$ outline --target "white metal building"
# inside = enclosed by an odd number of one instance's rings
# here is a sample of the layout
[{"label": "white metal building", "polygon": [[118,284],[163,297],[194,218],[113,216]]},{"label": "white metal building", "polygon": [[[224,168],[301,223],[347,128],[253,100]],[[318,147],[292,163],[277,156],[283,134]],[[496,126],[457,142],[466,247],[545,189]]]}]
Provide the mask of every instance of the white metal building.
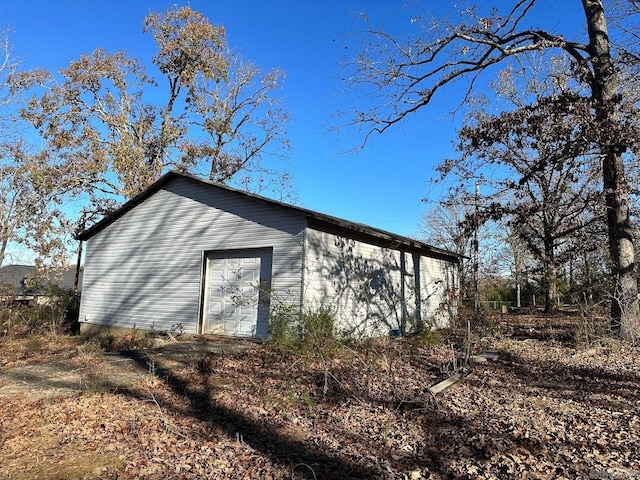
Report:
[{"label": "white metal building", "polygon": [[250,194],[188,175],[170,172],[116,211],[79,235],[87,244],[79,322],[118,327],[165,330],[180,326],[186,333],[206,333],[263,338],[268,335],[269,314],[276,304],[286,303],[303,309],[323,306],[333,310],[339,330],[348,335],[365,336],[411,331],[421,322],[435,326],[445,326],[454,314],[458,280],[459,257],[450,252],[380,230]]}]

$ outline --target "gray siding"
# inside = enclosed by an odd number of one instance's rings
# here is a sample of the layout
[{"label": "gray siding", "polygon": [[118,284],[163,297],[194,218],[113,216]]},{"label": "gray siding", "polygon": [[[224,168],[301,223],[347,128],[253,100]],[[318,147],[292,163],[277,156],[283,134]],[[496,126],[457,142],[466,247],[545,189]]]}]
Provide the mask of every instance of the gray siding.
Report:
[{"label": "gray siding", "polygon": [[448,261],[414,254],[413,260],[416,267],[420,269],[419,276],[419,282],[416,286],[416,308],[419,308],[420,317],[425,326],[440,328],[450,326],[456,312],[457,298],[459,293],[458,274],[458,265]]},{"label": "gray siding", "polygon": [[302,270],[302,242],[305,223],[304,216],[246,196],[178,178],[168,184],[99,232],[88,241],[79,321],[122,327],[166,329],[181,323],[187,333],[197,333],[198,328],[204,251],[273,248],[272,286],[280,295],[289,295],[296,304],[300,301]]},{"label": "gray siding", "polygon": [[314,229],[308,228],[306,233],[305,280],[303,295],[305,306],[324,305],[334,309],[339,329],[351,336],[362,337],[385,335],[390,331],[404,327],[406,332],[416,328],[419,321],[432,326],[442,327],[449,324],[452,319],[455,293],[457,289],[457,265],[451,262],[422,255],[378,246]]}]

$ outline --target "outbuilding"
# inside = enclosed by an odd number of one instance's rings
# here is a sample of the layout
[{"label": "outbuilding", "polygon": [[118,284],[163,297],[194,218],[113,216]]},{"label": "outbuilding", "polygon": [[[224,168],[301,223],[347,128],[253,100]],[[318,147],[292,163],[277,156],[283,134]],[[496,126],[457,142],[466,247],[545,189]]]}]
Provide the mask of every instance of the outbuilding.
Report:
[{"label": "outbuilding", "polygon": [[84,327],[92,325],[161,330],[179,329],[185,332],[259,338],[268,337],[270,315],[285,308],[299,312],[322,307],[332,312],[339,332],[352,338],[405,333],[421,327],[441,327],[449,324],[455,314],[458,285],[459,255],[402,236],[248,193],[182,173],[170,172],[120,208],[80,234],[77,239],[87,242],[79,320]]}]

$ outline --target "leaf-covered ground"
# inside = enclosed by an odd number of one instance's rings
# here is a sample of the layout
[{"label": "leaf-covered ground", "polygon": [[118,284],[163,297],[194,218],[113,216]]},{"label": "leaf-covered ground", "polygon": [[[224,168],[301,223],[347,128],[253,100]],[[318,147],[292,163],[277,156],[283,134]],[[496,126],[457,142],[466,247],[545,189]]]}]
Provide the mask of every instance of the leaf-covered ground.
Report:
[{"label": "leaf-covered ground", "polygon": [[[497,360],[474,364],[463,370],[463,379],[434,399],[426,389],[449,375],[454,363],[450,346],[428,347],[419,338],[378,341],[365,346],[341,348],[332,360],[316,356],[284,355],[258,344],[232,353],[196,353],[176,358],[159,350],[126,352],[122,363],[137,363],[143,373],[134,383],[103,382],[81,383],[77,393],[43,397],[22,392],[0,397],[0,477],[10,479],[195,479],[208,478],[259,479],[414,479],[493,478],[640,479],[640,348],[609,340],[603,346],[577,349],[565,341],[566,324],[555,330],[552,319],[537,323],[528,317],[508,317],[494,335],[483,338],[476,348],[496,350]],[[0,384],[18,366],[51,358],[98,377],[107,360],[99,355],[89,355],[71,338],[48,340],[0,340]]]}]

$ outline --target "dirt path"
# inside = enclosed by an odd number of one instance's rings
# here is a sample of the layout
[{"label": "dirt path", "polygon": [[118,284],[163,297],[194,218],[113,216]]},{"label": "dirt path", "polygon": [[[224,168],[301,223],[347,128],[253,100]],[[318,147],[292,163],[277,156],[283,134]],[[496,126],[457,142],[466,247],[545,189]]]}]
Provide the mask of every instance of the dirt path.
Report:
[{"label": "dirt path", "polygon": [[158,348],[110,353],[95,352],[88,355],[83,353],[79,348],[71,348],[60,351],[46,360],[11,365],[0,370],[0,397],[8,397],[18,395],[26,396],[31,399],[41,399],[72,395],[82,391],[113,391],[132,388],[146,377],[195,362],[208,355],[221,355],[254,348],[256,344],[249,342],[220,340],[218,341],[204,341],[170,343]]},{"label": "dirt path", "polygon": [[71,395],[84,390],[92,390],[100,388],[115,388],[124,387],[136,383],[142,379],[144,374],[132,361],[103,361],[98,364],[79,368],[76,363],[60,361],[48,362],[41,362],[13,367],[5,371],[0,376],[0,397],[19,395],[25,395],[33,399],[48,398]]}]

